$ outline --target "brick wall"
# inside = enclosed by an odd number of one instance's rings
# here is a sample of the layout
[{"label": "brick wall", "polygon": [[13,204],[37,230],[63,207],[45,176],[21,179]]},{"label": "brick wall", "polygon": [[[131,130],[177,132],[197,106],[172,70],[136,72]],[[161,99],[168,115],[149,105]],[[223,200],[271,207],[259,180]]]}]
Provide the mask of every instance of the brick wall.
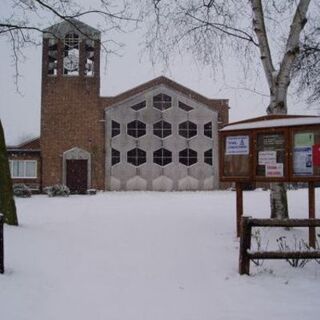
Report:
[{"label": "brick wall", "polygon": [[[80,62],[80,76],[68,76],[62,75],[62,62],[58,59],[58,76],[53,76],[47,75],[47,40],[44,38],[43,51],[42,91],[41,126],[41,141],[42,167],[43,177],[42,181],[44,187],[58,183],[62,183],[62,156],[64,152],[74,147],[79,147],[91,153],[92,165],[91,175],[92,179],[91,187],[99,189],[104,189],[104,157],[104,122],[100,121],[104,118],[104,113],[100,106],[99,93],[100,84],[99,69],[99,52],[100,48],[96,44],[95,76],[86,78],[83,74],[83,62]],[[58,52],[62,51],[62,42],[58,43]]]}]

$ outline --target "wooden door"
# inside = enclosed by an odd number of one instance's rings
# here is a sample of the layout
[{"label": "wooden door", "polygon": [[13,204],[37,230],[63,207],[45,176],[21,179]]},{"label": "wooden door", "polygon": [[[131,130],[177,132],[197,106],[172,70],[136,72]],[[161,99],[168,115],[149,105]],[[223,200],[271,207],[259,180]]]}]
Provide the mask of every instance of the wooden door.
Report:
[{"label": "wooden door", "polygon": [[87,164],[88,166],[88,160],[67,160],[66,163],[66,183],[72,193],[85,193],[87,189],[88,185],[88,169]]}]

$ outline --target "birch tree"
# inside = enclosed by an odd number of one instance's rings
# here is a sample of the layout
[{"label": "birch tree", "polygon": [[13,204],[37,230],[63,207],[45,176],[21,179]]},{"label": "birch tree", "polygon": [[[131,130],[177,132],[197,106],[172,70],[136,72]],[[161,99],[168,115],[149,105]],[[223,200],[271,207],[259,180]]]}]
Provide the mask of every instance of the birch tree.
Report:
[{"label": "birch tree", "polygon": [[[85,18],[89,16],[95,16],[96,22],[100,24],[99,30],[102,32],[108,32],[109,37],[114,31],[123,32],[130,24],[130,28],[138,21],[132,16],[132,12],[129,1],[125,0],[118,1],[98,0],[93,1],[61,0],[8,0],[1,6],[0,19],[0,41],[5,41],[11,50],[11,58],[14,71],[14,80],[16,85],[17,91],[19,91],[20,65],[25,59],[24,50],[29,46],[36,46],[41,44],[41,38],[42,30],[54,22],[68,21],[72,25],[74,18]],[[4,221],[9,224],[14,225],[18,225],[17,213],[13,196],[12,185],[5,140],[1,119],[0,120],[0,213],[4,213]],[[122,44],[110,37],[101,42],[101,47],[105,54],[109,54],[116,51]]]},{"label": "birch tree", "polygon": [[320,3],[314,6],[314,11],[318,13],[314,15],[314,19],[310,19],[308,22],[308,31],[302,35],[300,52],[294,64],[293,73],[295,80],[297,80],[298,87],[297,94],[302,95],[306,98],[307,103],[310,105],[319,101],[320,101],[320,76],[319,78],[320,70],[320,21],[319,17],[320,13]]},{"label": "birch tree", "polygon": [[[265,109],[268,114],[286,114],[288,110],[287,102],[288,90],[292,77],[293,67],[301,46],[301,35],[307,22],[310,0],[271,0],[267,1],[259,0],[177,0],[173,1],[165,0],[146,0],[143,4],[148,27],[146,46],[149,50],[152,59],[160,59],[169,64],[171,56],[177,51],[182,54],[189,51],[198,61],[212,66],[215,71],[221,70],[226,60],[232,53],[248,69],[256,70],[256,62],[260,61],[260,65],[264,73],[269,94],[269,102]],[[288,211],[285,184],[273,183],[271,187],[270,197],[271,203],[271,217],[288,218]]]}]

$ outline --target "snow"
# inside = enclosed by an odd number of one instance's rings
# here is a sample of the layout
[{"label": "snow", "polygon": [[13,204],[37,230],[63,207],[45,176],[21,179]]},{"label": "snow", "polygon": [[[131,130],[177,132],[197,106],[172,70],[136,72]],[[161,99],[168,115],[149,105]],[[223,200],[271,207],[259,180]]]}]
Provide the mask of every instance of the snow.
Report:
[{"label": "snow", "polygon": [[[67,198],[52,198],[42,195],[26,199],[17,199],[20,227],[5,226],[5,274],[0,275],[0,318],[4,320],[55,320],[60,319],[129,320],[202,320],[315,319],[319,318],[320,265],[313,260],[303,268],[293,269],[286,261],[266,260],[263,266],[258,267],[251,264],[251,276],[239,276],[238,271],[238,240],[235,236],[235,192],[228,191],[203,192],[160,193],[152,192],[121,192],[99,193],[94,196],[71,196]],[[244,193],[244,212],[255,217],[269,217],[268,192],[259,190]],[[289,204],[291,216],[303,218],[307,216],[307,189],[289,191]],[[268,248],[273,247],[272,239],[285,234],[289,239],[294,235],[299,239],[307,236],[307,229],[284,230],[280,228],[261,231],[264,243],[269,240]],[[320,204],[320,190],[316,189],[317,209]]]},{"label": "snow", "polygon": [[232,125],[232,124],[226,126],[222,129],[219,131],[241,130],[247,129],[262,128],[276,127],[293,126],[307,125],[320,124],[320,117],[298,117],[296,118],[288,118],[282,119],[266,120],[253,122],[241,123]]}]

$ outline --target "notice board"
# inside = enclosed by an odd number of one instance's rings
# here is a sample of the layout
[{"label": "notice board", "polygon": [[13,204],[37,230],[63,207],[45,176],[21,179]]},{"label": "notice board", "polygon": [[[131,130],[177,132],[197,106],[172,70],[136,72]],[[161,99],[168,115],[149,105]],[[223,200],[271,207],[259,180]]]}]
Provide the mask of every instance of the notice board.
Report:
[{"label": "notice board", "polygon": [[220,181],[249,182],[259,181],[264,182],[306,182],[311,181],[320,182],[320,124],[315,125],[298,125],[285,127],[269,128],[253,128],[249,130],[227,130],[220,132]]}]

